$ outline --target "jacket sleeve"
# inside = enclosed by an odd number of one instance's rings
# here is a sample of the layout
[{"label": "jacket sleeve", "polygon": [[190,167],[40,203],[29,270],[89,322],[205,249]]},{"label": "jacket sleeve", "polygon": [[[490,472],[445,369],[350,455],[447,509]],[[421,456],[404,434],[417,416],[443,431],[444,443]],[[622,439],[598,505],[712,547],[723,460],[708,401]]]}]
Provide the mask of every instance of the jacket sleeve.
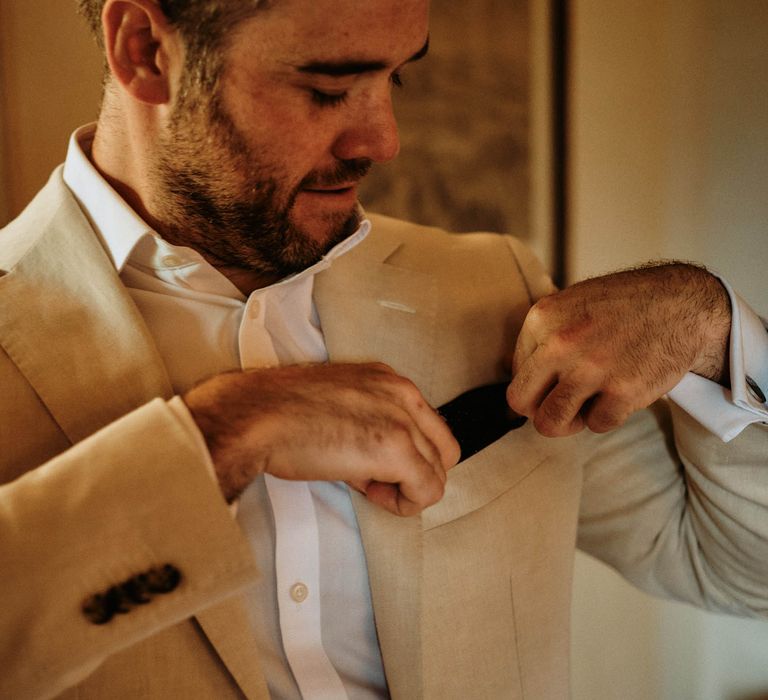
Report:
[{"label": "jacket sleeve", "polygon": [[[768,616],[768,428],[755,423],[727,445],[673,402],[661,400],[651,408],[636,413],[625,426],[606,435],[581,435],[587,446],[583,463],[584,476],[577,543],[580,548],[604,561],[641,588],[654,595],[673,598],[706,608],[745,616]],[[513,238],[507,238],[521,273],[525,278],[532,302],[555,290],[543,266],[523,243]]]},{"label": "jacket sleeve", "polygon": [[650,409],[636,413],[625,426],[605,436],[595,437],[594,448],[585,464],[577,546],[614,567],[637,586],[654,595],[669,597],[713,610],[746,616],[768,617],[768,430],[762,426],[752,426],[727,445],[671,402],[661,401]]},{"label": "jacket sleeve", "polygon": [[156,399],[104,428],[48,462],[0,488],[0,587],[3,603],[0,620],[0,698],[50,697],[83,679],[109,655],[182,620],[245,587],[257,574],[249,546],[232,517],[212,475],[210,457],[165,400]]}]

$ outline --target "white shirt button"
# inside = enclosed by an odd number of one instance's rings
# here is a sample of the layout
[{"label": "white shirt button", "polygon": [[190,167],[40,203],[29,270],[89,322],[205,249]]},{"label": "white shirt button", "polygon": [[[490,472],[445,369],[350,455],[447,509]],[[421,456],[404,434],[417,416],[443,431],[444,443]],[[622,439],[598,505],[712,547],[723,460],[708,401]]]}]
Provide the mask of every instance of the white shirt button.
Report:
[{"label": "white shirt button", "polygon": [[179,266],[184,262],[179,256],[175,255],[167,255],[162,257],[162,264],[166,267],[170,268]]},{"label": "white shirt button", "polygon": [[252,299],[249,304],[248,312],[249,318],[255,319],[259,317],[262,307],[261,302],[257,299]]},{"label": "white shirt button", "polygon": [[297,581],[290,589],[290,595],[293,600],[298,603],[301,603],[307,599],[309,592],[307,586],[303,583]]}]

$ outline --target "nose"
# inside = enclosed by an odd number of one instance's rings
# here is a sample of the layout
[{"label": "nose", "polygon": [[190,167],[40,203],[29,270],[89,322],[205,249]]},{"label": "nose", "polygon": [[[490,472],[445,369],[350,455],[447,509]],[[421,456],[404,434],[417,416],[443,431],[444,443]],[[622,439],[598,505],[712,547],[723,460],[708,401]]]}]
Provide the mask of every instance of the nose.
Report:
[{"label": "nose", "polygon": [[383,163],[393,159],[399,152],[400,144],[396,119],[394,113],[391,97],[388,93],[367,106],[367,109],[357,111],[334,143],[334,155],[341,160],[368,159],[378,163]]}]

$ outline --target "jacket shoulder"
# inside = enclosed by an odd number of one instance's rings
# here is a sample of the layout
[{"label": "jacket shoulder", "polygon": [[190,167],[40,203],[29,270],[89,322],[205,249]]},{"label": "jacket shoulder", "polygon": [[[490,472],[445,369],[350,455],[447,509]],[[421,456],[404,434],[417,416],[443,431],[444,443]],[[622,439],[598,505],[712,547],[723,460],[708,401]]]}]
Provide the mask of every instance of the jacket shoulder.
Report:
[{"label": "jacket shoulder", "polygon": [[77,206],[63,181],[62,174],[63,166],[58,166],[53,172],[45,185],[17,217],[0,230],[0,274],[11,270],[35,243],[67,202],[71,199],[71,205]]},{"label": "jacket shoulder", "polygon": [[388,260],[404,267],[428,273],[477,269],[486,273],[496,269],[506,276],[519,277],[526,288],[531,303],[555,290],[548,272],[525,241],[513,235],[481,231],[462,233],[451,232],[437,227],[423,225],[379,214],[367,214],[373,228],[369,237],[371,246],[390,250]]}]

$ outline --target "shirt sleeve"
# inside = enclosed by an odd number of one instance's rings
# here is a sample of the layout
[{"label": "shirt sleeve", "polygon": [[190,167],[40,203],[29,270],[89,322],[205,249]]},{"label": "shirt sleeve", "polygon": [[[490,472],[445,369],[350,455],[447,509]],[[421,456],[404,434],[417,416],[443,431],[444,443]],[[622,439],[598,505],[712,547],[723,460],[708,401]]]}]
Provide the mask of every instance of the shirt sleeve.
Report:
[{"label": "shirt sleeve", "polygon": [[731,388],[726,388],[715,382],[691,373],[687,374],[667,396],[725,443],[738,436],[749,424],[757,423],[768,424],[768,321],[759,317],[723,278],[719,278],[730,295],[732,314],[732,322],[729,347]]}]

